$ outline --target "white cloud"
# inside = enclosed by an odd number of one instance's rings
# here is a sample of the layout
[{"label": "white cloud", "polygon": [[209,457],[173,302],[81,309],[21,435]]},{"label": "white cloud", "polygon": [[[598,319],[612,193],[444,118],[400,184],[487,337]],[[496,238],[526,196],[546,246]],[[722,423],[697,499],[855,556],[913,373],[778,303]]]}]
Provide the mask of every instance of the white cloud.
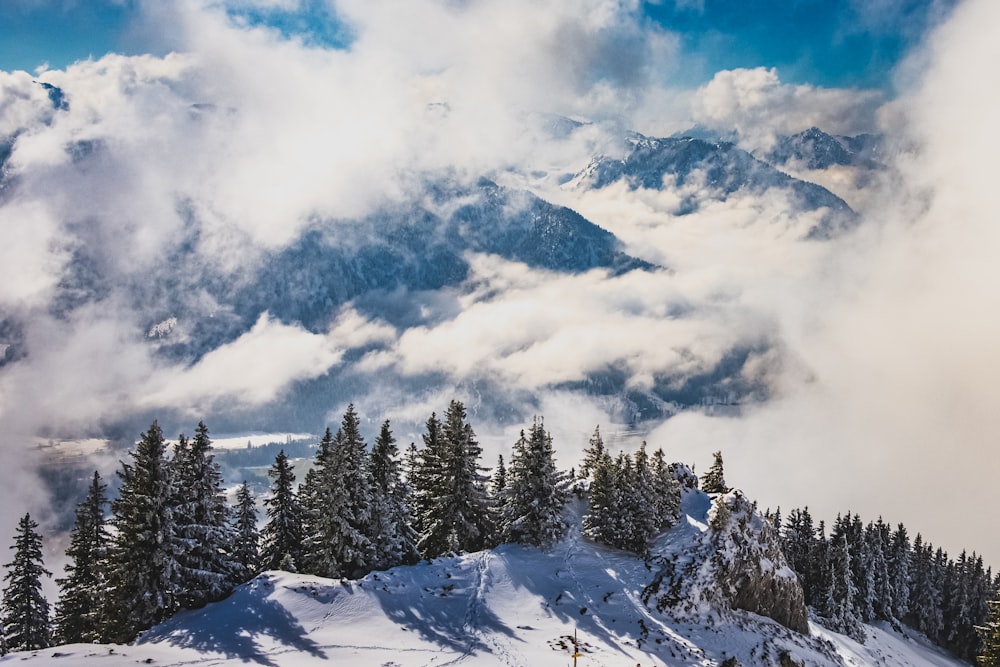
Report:
[{"label": "white cloud", "polygon": [[821,88],[804,84],[797,85],[782,83],[775,69],[759,67],[752,69],[737,69],[717,72],[711,81],[696,91],[691,102],[694,122],[722,131],[737,130],[742,146],[752,150],[769,149],[778,134],[791,134],[816,126],[832,133],[853,135],[874,129],[874,112],[882,97],[875,91]]},{"label": "white cloud", "polygon": [[249,331],[230,343],[214,349],[188,368],[167,368],[153,374],[141,396],[140,405],[150,408],[179,408],[202,415],[219,401],[233,401],[242,406],[257,406],[272,401],[292,382],[322,375],[341,359],[335,338],[310,333],[298,326],[285,325],[274,321],[265,313]]},{"label": "white cloud", "polygon": [[[922,53],[921,85],[882,113],[909,128],[910,159],[901,163],[899,187],[868,207],[862,232],[831,243],[802,243],[816,217],[800,214],[779,194],[739,194],[713,202],[696,185],[653,192],[614,186],[595,192],[552,190],[541,193],[573,206],[620,236],[634,254],[670,267],[672,272],[557,275],[478,255],[453,313],[402,333],[349,307],[321,335],[264,316],[246,333],[191,363],[175,365],[157,356],[144,336],[150,326],[171,315],[166,284],[198,314],[231,316],[197,285],[204,272],[239,287],[263,251],[288,245],[310,224],[361,215],[413,193],[424,173],[447,169],[458,178],[505,170],[572,170],[631,118],[666,134],[692,120],[724,130],[736,128],[749,147],[766,147],[775,135],[815,126],[846,134],[873,127],[877,93],[783,84],[773,69],[723,71],[698,91],[676,95],[660,75],[675,66],[676,39],[639,21],[635,3],[608,0],[447,2],[346,0],[336,7],[357,38],[348,50],[327,50],[232,22],[219,3],[183,1],[142,5],[177,52],[164,58],[109,56],[38,76],[64,90],[71,108],[55,113],[42,88],[22,74],[0,74],[0,134],[23,128],[7,167],[16,184],[0,203],[0,224],[8,241],[0,251],[0,305],[25,317],[28,357],[0,369],[0,412],[4,442],[24,442],[46,427],[84,430],[129,410],[266,405],[297,381],[318,377],[340,363],[344,348],[377,346],[357,368],[405,378],[431,372],[448,374],[447,382],[419,394],[396,386],[379,395],[387,416],[415,422],[444,407],[456,388],[497,387],[505,400],[537,410],[574,453],[614,406],[548,388],[614,364],[626,369],[635,388],[662,373],[691,374],[710,368],[733,346],[768,340],[776,349],[753,360],[749,370],[772,383],[777,400],[730,421],[683,414],[652,435],[650,445],[702,462],[718,447],[726,452],[732,478],[766,502],[885,514],[950,545],[971,543],[964,504],[993,504],[997,414],[992,385],[998,375],[995,259],[1000,248],[993,201],[995,86],[988,86],[998,44],[990,33],[1000,10],[988,1],[967,1]],[[85,251],[105,290],[88,305],[53,315],[52,296],[72,251]],[[552,143],[540,127],[538,111],[584,115],[607,121]],[[482,428],[496,449],[511,438],[508,423]],[[190,263],[169,276],[185,276],[179,287],[165,280],[163,266],[182,256]],[[678,204],[691,195],[702,202],[696,214],[677,216]],[[182,337],[192,324],[181,318],[172,336]],[[345,239],[358,230],[344,224],[335,230]],[[145,286],[137,302],[129,288]]]}]

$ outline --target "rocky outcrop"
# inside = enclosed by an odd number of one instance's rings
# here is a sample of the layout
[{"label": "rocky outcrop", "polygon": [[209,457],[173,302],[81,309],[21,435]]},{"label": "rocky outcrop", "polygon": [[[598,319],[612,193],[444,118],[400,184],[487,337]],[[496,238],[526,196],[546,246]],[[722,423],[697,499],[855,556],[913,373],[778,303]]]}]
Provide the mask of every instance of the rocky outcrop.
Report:
[{"label": "rocky outcrop", "polygon": [[797,576],[787,564],[780,546],[777,532],[771,524],[763,518],[750,501],[738,490],[715,498],[708,535],[715,547],[715,552],[712,557],[712,570],[720,590],[733,608],[742,609],[766,616],[793,630],[803,633],[808,633],[808,618],[802,589]]},{"label": "rocky outcrop", "polygon": [[[802,589],[797,576],[787,564],[775,529],[739,490],[713,496],[710,509],[699,517],[688,516],[688,525],[698,528],[674,539],[656,558],[661,567],[659,574],[646,590],[645,600],[661,610],[668,607],[680,612],[697,610],[706,603],[719,609],[740,609],[767,617],[796,632],[808,634],[808,617]],[[687,491],[689,508],[691,494],[699,494],[707,506],[708,498],[700,491]]]}]

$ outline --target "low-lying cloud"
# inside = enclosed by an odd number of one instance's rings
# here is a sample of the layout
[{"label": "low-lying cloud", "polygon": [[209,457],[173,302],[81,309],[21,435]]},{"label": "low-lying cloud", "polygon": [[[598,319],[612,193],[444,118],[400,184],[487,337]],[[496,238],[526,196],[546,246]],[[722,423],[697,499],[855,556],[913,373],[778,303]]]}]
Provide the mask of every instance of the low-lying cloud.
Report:
[{"label": "low-lying cloud", "polygon": [[[773,69],[723,71],[697,91],[673,91],[667,76],[679,64],[676,37],[641,20],[635,3],[582,0],[571,2],[338,2],[335,8],[354,38],[346,49],[322,48],[232,19],[223,3],[186,1],[145,5],[175,53],[161,58],[109,56],[38,74],[0,73],[0,139],[14,138],[0,190],[0,312],[21,329],[20,357],[0,366],[0,434],[5,448],[24,447],[41,431],[91,435],[118,416],[168,410],[193,418],[278,404],[296,385],[339,373],[375,378],[356,400],[361,411],[417,424],[456,395],[476,409],[479,389],[500,392],[517,415],[544,414],[565,466],[572,465],[598,420],[613,440],[632,425],[609,424],[616,396],[586,397],[567,387],[611,366],[625,373],[627,389],[646,389],[659,377],[683,379],[712,369],[734,346],[753,349],[742,372],[769,389],[767,404],[745,406],[737,419],[682,412],[648,435],[672,457],[706,464],[711,450],[724,449],[732,480],[771,506],[811,504],[824,517],[847,509],[904,521],[950,549],[968,545],[996,559],[1000,546],[971,533],[967,505],[994,503],[992,441],[999,428],[991,387],[999,369],[994,260],[1000,239],[992,222],[993,88],[986,84],[998,10],[986,1],[969,0],[914,58],[929,64],[918,85],[887,105],[879,93],[785,84]],[[488,255],[470,255],[467,280],[430,295],[407,293],[418,322],[406,327],[352,304],[331,309],[329,329],[318,331],[263,315],[205,353],[163,354],[201,322],[237,322],[233,306],[213,298],[204,282],[245,289],[263,261],[320,225],[348,244],[361,229],[350,221],[400,202],[421,201],[425,176],[442,174],[459,181],[487,176],[528,186],[545,199],[571,207],[620,237],[627,252],[665,268],[614,275],[601,269],[575,275],[543,271]],[[656,190],[558,185],[597,154],[621,152],[622,129],[680,129],[697,124],[737,134],[744,147],[764,150],[776,135],[815,126],[850,135],[879,124],[906,152],[891,166],[893,187],[866,198],[859,230],[827,243],[802,240],[823,212],[803,212],[780,190],[734,193],[723,199],[696,178]],[[510,419],[477,424],[490,462],[517,435]],[[552,113],[597,121],[554,135]],[[6,500],[12,509],[41,503],[20,485]],[[181,310],[194,320],[163,325],[164,341],[147,334]],[[61,88],[68,108],[58,109],[38,80]],[[415,393],[405,383],[433,376],[434,380]]]}]

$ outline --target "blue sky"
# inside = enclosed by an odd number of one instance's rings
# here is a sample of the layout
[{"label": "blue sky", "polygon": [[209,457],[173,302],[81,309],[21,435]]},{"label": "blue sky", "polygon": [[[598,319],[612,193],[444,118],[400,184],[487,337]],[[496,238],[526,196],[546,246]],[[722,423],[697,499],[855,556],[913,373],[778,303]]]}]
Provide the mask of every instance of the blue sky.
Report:
[{"label": "blue sky", "polygon": [[[711,78],[716,71],[741,67],[778,67],[784,80],[825,86],[889,88],[893,66],[944,14],[955,0],[709,0],[664,0],[641,5],[648,19],[679,35],[682,47],[682,63],[678,69],[681,85],[697,85]],[[135,30],[141,19],[141,3],[136,0],[3,0],[0,4],[0,70],[22,69],[31,71],[45,62],[52,68],[63,68],[77,60],[112,52],[135,54],[145,52],[144,30]],[[297,12],[241,9],[237,16],[252,24],[268,24],[318,45],[343,46],[349,43],[350,28],[341,25],[325,0],[302,0]]]}]

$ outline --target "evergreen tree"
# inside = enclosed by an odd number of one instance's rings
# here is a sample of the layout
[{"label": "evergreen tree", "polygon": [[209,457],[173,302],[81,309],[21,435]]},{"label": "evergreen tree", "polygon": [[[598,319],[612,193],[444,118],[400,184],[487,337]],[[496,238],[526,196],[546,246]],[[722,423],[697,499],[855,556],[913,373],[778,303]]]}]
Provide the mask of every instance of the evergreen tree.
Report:
[{"label": "evergreen tree", "polygon": [[889,528],[880,517],[876,523],[869,523],[865,530],[865,541],[869,556],[868,564],[872,575],[872,604],[873,617],[891,621],[894,619],[892,612],[894,605],[892,597],[892,584],[889,572],[888,556],[891,537]]},{"label": "evergreen tree", "polygon": [[680,494],[681,488],[665,459],[665,455],[662,449],[657,449],[652,456],[652,470],[654,489],[654,494],[656,498],[656,513],[659,518],[657,522],[657,530],[662,531],[674,525],[680,516]]},{"label": "evergreen tree", "polygon": [[353,577],[362,576],[374,567],[376,559],[373,522],[373,496],[371,472],[366,446],[360,434],[358,418],[353,405],[349,405],[336,436],[328,444],[322,445],[314,470],[317,474],[311,479],[307,476],[308,493],[304,498],[307,534],[303,545],[307,572],[326,577]]},{"label": "evergreen tree", "polygon": [[648,455],[646,451],[646,442],[642,441],[639,448],[633,457],[634,463],[634,479],[630,495],[635,508],[633,514],[635,541],[637,545],[641,545],[637,553],[645,553],[648,544],[659,531],[662,512],[660,497]]},{"label": "evergreen tree", "polygon": [[452,400],[446,413],[444,422],[439,422],[433,414],[427,424],[427,432],[424,436],[425,446],[421,451],[414,482],[415,511],[420,538],[418,547],[423,557],[430,558],[450,553],[479,550],[493,545],[495,529],[491,504],[486,488],[487,478],[481,473],[478,462],[481,455],[481,450],[461,402]]},{"label": "evergreen tree", "polygon": [[295,478],[285,453],[281,449],[268,473],[271,482],[271,496],[265,499],[267,522],[262,531],[261,565],[264,570],[283,569],[296,572],[297,564],[301,557],[302,541],[301,511],[293,486]]},{"label": "evergreen tree", "polygon": [[416,451],[412,442],[410,451],[414,455],[408,478],[412,492],[412,507],[414,527],[418,534],[418,551],[424,557],[430,558],[447,552],[448,546],[446,521],[448,516],[449,494],[449,477],[446,466],[448,455],[440,421],[433,412],[426,422],[422,448]]},{"label": "evergreen tree", "polygon": [[865,531],[859,515],[855,514],[851,516],[848,512],[847,532],[852,561],[852,579],[855,589],[854,610],[858,620],[862,622],[869,622],[874,619],[874,593],[875,583],[872,562],[872,555],[868,549],[868,544],[865,539]]},{"label": "evergreen tree", "polygon": [[108,623],[104,639],[123,643],[132,640],[137,633],[162,621],[177,609],[178,553],[171,502],[173,497],[173,482],[170,467],[165,457],[165,442],[159,425],[154,421],[146,432],[142,434],[132,455],[132,464],[123,463],[118,473],[121,483],[118,498],[112,502],[112,524],[115,530],[110,551],[109,592],[105,613]]},{"label": "evergreen tree", "polygon": [[1000,600],[994,599],[988,603],[988,614],[985,620],[981,625],[976,627],[982,647],[975,663],[981,667],[1000,667]]},{"label": "evergreen tree", "polygon": [[498,457],[498,462],[493,474],[491,482],[492,489],[491,489],[493,497],[499,499],[504,495],[507,485],[507,472],[503,456],[501,453]]},{"label": "evergreen tree", "polygon": [[18,523],[15,540],[11,548],[15,550],[14,560],[6,564],[7,572],[3,580],[7,583],[3,593],[3,613],[1,619],[5,651],[22,651],[46,648],[50,645],[49,605],[42,592],[41,576],[52,576],[44,567],[42,553],[42,538],[36,531],[38,524],[31,519],[29,514],[25,514]]},{"label": "evergreen tree", "polygon": [[173,505],[175,538],[179,544],[178,602],[184,608],[197,608],[228,595],[242,575],[242,567],[233,555],[237,538],[236,532],[229,519],[229,510],[223,493],[221,473],[212,453],[212,444],[207,427],[202,420],[197,426],[194,438],[182,449],[178,449],[172,462],[175,498]]},{"label": "evergreen tree", "polygon": [[567,500],[564,488],[564,475],[557,470],[554,459],[551,436],[545,431],[543,422],[535,417],[527,438],[523,431],[514,446],[504,501],[501,507],[501,539],[510,542],[533,545],[549,545],[562,538],[568,525],[561,514]]},{"label": "evergreen tree", "polygon": [[255,499],[245,480],[236,492],[236,506],[234,516],[235,543],[233,553],[234,560],[239,564],[240,568],[238,583],[242,583],[254,577],[259,572],[260,556],[260,536],[257,526],[257,520],[258,516]]},{"label": "evergreen tree", "polygon": [[93,643],[101,640],[103,629],[102,608],[107,586],[106,565],[109,537],[105,524],[104,511],[108,502],[106,498],[106,485],[102,483],[99,473],[95,471],[85,500],[77,507],[75,523],[70,536],[70,544],[66,552],[70,562],[65,565],[66,577],[57,580],[61,593],[55,608],[55,635],[58,643]]},{"label": "evergreen tree", "polygon": [[588,446],[584,451],[584,459],[579,471],[579,478],[585,479],[591,476],[596,468],[604,459],[607,455],[598,425],[595,428],[594,432],[589,441]]},{"label": "evergreen tree", "polygon": [[892,617],[898,620],[904,619],[909,612],[909,589],[911,554],[909,539],[904,525],[900,523],[892,535],[887,561],[893,606],[892,611]]},{"label": "evergreen tree", "polygon": [[[335,568],[330,565],[334,558],[332,551],[333,519],[330,510],[333,503],[333,456],[335,437],[328,426],[317,449],[313,464],[299,489],[299,504],[301,508],[302,551],[300,561],[297,565],[302,572],[331,577],[336,576]],[[336,437],[342,437],[339,432]]]},{"label": "evergreen tree", "polygon": [[416,547],[417,536],[412,527],[407,503],[408,491],[401,478],[397,447],[389,423],[387,419],[383,424],[371,452],[371,473],[373,489],[373,511],[372,532],[375,548],[374,569],[386,569],[401,564],[413,564],[419,559]]},{"label": "evergreen tree", "polygon": [[713,452],[714,463],[709,469],[701,478],[701,489],[706,493],[725,493],[729,491],[724,478],[723,461],[721,451]]},{"label": "evergreen tree", "polygon": [[620,543],[617,521],[623,504],[620,497],[619,486],[617,482],[618,474],[614,462],[606,452],[590,471],[591,481],[589,491],[588,513],[583,517],[583,534],[594,540],[611,546]]},{"label": "evergreen tree", "polygon": [[830,576],[828,602],[826,612],[833,629],[854,636],[858,634],[858,618],[855,606],[857,595],[853,572],[853,555],[850,548],[850,517],[838,517],[831,534],[830,561]]}]

